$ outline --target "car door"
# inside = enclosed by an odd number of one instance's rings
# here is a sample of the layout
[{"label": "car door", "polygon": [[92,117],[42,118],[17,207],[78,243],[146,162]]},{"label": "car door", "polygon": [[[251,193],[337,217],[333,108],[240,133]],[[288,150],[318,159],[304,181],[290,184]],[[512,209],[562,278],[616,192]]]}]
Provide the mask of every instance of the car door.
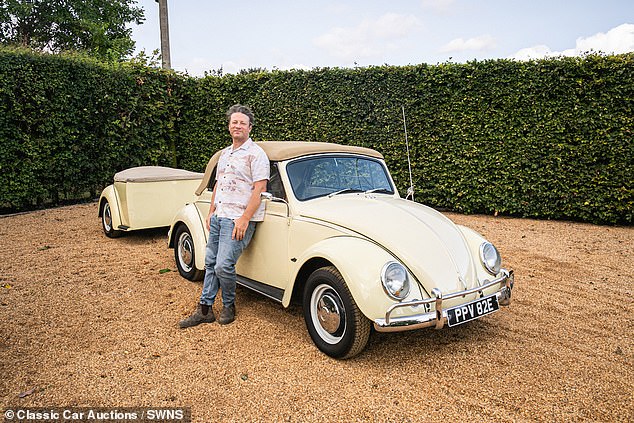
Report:
[{"label": "car door", "polygon": [[[264,294],[280,302],[288,283],[290,263],[288,254],[289,232],[289,210],[286,202],[273,200],[267,202],[264,220],[258,223],[253,239],[238,261],[237,266],[238,282]],[[271,169],[271,176],[266,190],[278,198],[286,199],[286,195],[280,180],[277,164],[272,162]]]}]

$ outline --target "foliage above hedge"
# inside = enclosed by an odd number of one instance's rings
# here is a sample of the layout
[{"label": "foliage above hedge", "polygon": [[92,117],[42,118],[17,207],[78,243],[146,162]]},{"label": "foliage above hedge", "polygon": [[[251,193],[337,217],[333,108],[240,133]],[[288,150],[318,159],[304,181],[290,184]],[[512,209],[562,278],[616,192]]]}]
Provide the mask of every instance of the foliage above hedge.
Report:
[{"label": "foliage above hedge", "polygon": [[257,116],[252,136],[257,140],[294,140],[325,141],[368,146],[382,152],[403,194],[409,185],[402,112],[405,107],[416,199],[432,206],[470,213],[500,213],[505,215],[589,221],[597,223],[632,224],[634,204],[633,186],[634,55],[564,58],[522,62],[499,60],[454,64],[264,72],[196,78],[137,65],[104,65],[83,58],[33,54],[0,49],[0,170],[7,179],[0,189],[0,205],[17,209],[98,192],[118,170],[137,165],[173,165],[201,172],[211,154],[229,142],[224,114],[227,108],[237,102],[250,105]]},{"label": "foliage above hedge", "polygon": [[106,60],[119,61],[133,52],[135,44],[131,37],[132,31],[130,24],[141,24],[145,20],[143,9],[136,6],[136,0],[3,0],[0,4],[0,45],[8,45],[28,47],[36,50],[58,53],[64,51],[81,51],[90,56]]}]

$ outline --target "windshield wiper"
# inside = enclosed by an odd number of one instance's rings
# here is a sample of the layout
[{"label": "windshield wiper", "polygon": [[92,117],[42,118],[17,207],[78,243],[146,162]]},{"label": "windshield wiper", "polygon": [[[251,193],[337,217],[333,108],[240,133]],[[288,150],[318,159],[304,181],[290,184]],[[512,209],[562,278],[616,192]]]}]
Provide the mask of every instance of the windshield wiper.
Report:
[{"label": "windshield wiper", "polygon": [[329,194],[328,197],[330,198],[336,195],[345,193],[349,193],[362,192],[362,190],[358,189],[346,188],[348,189],[343,189]]},{"label": "windshield wiper", "polygon": [[375,188],[377,189],[373,189],[365,191],[364,194],[376,193],[393,194],[393,191],[383,188]]}]

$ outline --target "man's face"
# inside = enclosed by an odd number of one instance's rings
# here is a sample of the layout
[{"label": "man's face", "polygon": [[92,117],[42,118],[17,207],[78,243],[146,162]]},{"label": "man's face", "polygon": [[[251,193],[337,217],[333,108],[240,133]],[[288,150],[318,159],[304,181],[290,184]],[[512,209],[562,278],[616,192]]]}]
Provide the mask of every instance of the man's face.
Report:
[{"label": "man's face", "polygon": [[252,127],[248,116],[242,113],[237,112],[232,114],[229,123],[229,131],[231,136],[235,141],[242,142],[246,141],[249,137],[250,132]]}]

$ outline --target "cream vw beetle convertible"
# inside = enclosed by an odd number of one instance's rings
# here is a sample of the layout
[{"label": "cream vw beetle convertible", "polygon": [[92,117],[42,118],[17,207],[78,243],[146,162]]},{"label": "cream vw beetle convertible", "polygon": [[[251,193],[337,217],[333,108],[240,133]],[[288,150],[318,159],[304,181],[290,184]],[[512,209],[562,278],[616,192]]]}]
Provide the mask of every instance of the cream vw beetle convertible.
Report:
[{"label": "cream vw beetle convertible", "polygon": [[[267,208],[264,221],[259,223],[252,241],[237,263],[238,283],[287,306],[293,301],[301,302],[308,332],[319,349],[328,355],[337,358],[349,358],[361,352],[367,344],[372,327],[378,331],[401,331],[429,327],[455,326],[489,314],[510,303],[513,280],[512,271],[501,268],[501,258],[496,248],[473,230],[455,224],[439,212],[420,204],[400,198],[381,154],[371,149],[317,142],[259,142],[271,161],[271,175],[267,193],[262,194]],[[203,222],[208,212],[218,153],[209,162],[203,179],[196,192],[197,200],[181,209],[174,219],[169,232],[169,246],[174,248],[176,264],[181,275],[190,280],[200,279],[203,275],[207,231]]]}]

